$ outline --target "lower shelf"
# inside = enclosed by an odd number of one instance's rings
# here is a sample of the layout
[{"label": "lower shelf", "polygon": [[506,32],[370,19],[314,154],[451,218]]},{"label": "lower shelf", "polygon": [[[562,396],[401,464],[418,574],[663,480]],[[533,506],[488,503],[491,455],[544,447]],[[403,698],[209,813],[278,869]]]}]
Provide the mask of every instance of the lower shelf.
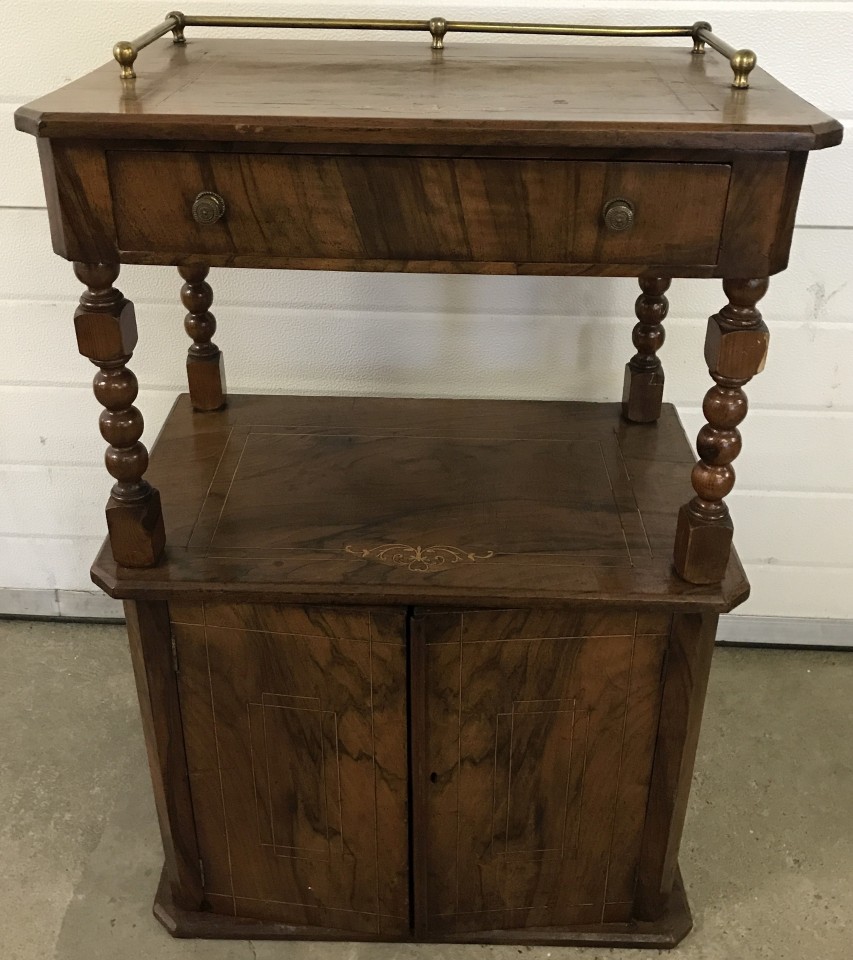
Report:
[{"label": "lower shelf", "polygon": [[[527,929],[515,931],[484,930],[460,936],[437,938],[410,938],[410,942],[540,945],[667,949],[677,946],[692,929],[692,917],[682,878],[678,871],[668,907],[662,918],[652,922],[642,922],[603,924],[575,929]],[[358,938],[351,933],[300,927],[198,911],[184,910],[173,902],[168,881],[164,871],[157,890],[153,910],[155,916],[171,935],[177,938],[334,941],[362,939],[376,941],[375,937]]]},{"label": "lower shelf", "polygon": [[223,411],[195,414],[187,396],[180,396],[156,444],[147,476],[161,492],[167,532],[167,558],[154,569],[132,570],[116,565],[107,545],[93,567],[93,579],[112,596],[123,599],[237,597],[241,600],[336,603],[473,604],[484,606],[595,604],[649,605],[728,611],[746,598],[749,587],[733,550],[723,583],[702,587],[686,583],[673,572],[671,560],[678,508],[692,496],[690,473],[694,458],[672,405],[665,405],[658,423],[632,425],[620,419],[620,405],[566,402],[393,399],[267,396],[233,396]]}]

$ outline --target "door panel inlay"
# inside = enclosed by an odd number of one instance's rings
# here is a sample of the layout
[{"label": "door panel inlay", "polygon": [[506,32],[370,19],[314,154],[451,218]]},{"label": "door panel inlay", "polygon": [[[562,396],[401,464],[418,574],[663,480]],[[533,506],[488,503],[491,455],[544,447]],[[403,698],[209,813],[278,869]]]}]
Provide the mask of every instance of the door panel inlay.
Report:
[{"label": "door panel inlay", "polygon": [[[513,861],[551,860],[575,857],[580,822],[588,711],[577,711],[575,700],[515,701],[510,712],[497,714],[495,721],[495,760],[491,858]],[[546,767],[559,788],[552,797],[542,796],[536,788],[541,781]]]},{"label": "door panel inlay", "polygon": [[[247,714],[260,845],[272,848],[276,855],[331,861],[331,843],[339,847],[338,855],[345,855],[340,826],[341,822],[337,719],[336,712],[321,709],[319,698],[285,696],[264,692],[259,703],[247,702]],[[316,767],[316,794],[305,788],[312,783],[303,773]],[[290,759],[285,765],[280,761],[283,756]]]}]

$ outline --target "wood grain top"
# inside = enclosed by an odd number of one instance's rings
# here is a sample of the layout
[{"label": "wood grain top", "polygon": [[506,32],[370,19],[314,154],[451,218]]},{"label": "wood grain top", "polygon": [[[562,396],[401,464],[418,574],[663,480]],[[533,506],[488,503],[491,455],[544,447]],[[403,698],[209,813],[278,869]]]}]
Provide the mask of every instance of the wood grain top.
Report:
[{"label": "wood grain top", "polygon": [[841,142],[842,126],[757,68],[748,90],[732,90],[729,62],[712,51],[693,57],[688,46],[472,43],[452,39],[443,52],[433,52],[427,43],[400,41],[315,41],[280,39],[192,39],[184,48],[163,39],[141,53],[135,81],[120,81],[114,61],[17,111],[18,128],[42,137],[173,138],[202,140],[555,146],[695,149],[816,149]]},{"label": "wood grain top", "polygon": [[194,414],[187,396],[180,397],[154,449],[148,476],[161,492],[167,529],[167,560],[152,570],[118,568],[106,545],[92,570],[95,581],[115,597],[216,596],[310,602],[506,605],[615,602],[728,609],[745,599],[748,586],[734,554],[722,586],[693,587],[670,570],[677,506],[689,497],[692,453],[671,405],[657,424],[629,425],[620,420],[618,405],[558,402],[231,396],[228,408],[218,413]]}]

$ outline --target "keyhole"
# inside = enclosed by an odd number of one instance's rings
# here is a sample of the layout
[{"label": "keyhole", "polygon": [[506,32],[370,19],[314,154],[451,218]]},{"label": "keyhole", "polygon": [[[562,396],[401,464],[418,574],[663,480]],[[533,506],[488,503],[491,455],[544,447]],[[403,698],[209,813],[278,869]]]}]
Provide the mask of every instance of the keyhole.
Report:
[{"label": "keyhole", "polygon": [[438,777],[437,773],[433,771],[430,775],[430,780],[433,784],[437,783]]}]

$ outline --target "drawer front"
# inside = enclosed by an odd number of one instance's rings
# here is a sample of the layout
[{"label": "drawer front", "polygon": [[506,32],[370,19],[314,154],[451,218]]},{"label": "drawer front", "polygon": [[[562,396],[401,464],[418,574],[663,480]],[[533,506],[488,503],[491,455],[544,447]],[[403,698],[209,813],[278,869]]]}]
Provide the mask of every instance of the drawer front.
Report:
[{"label": "drawer front", "polygon": [[[418,158],[112,151],[107,156],[119,250],[169,255],[260,256],[314,260],[376,260],[550,263],[716,264],[731,171],[727,164],[492,159],[488,158]],[[220,196],[225,210],[216,222],[198,223],[193,216],[193,202],[205,190]]]}]

